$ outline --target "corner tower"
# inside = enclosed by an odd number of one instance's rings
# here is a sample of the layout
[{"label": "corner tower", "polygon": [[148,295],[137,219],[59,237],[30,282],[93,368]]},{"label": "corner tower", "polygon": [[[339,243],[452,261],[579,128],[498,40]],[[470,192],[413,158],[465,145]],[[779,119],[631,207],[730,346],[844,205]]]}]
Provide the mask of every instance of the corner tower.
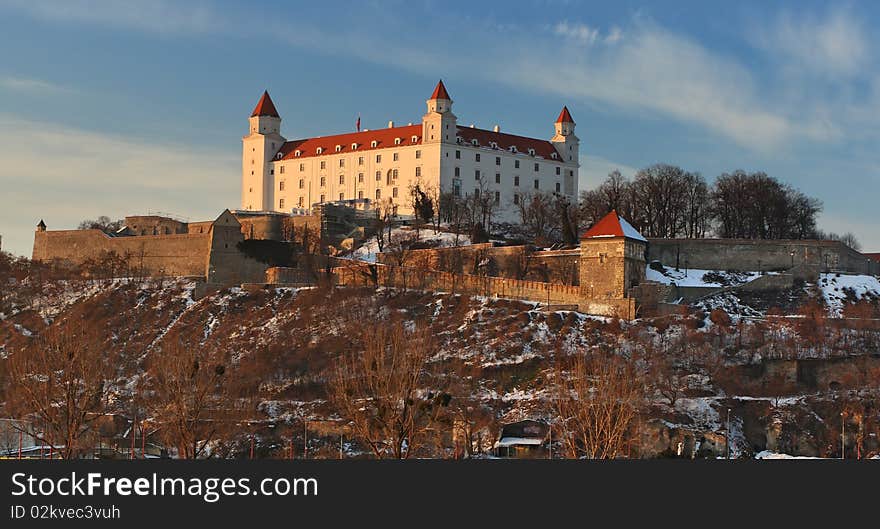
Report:
[{"label": "corner tower", "polygon": [[428,110],[422,119],[422,133],[423,143],[456,143],[457,129],[457,118],[452,112],[452,101],[441,79],[426,102]]},{"label": "corner tower", "polygon": [[645,252],[648,241],[633,227],[613,210],[596,223],[581,236],[580,253],[580,281],[582,296],[590,298],[618,299],[630,297],[629,292],[631,288],[641,283],[645,278],[646,269]]},{"label": "corner tower", "polygon": [[264,92],[249,118],[249,134],[243,137],[241,209],[259,211],[274,209],[274,171],[272,162],[286,140],[280,134],[281,119],[267,91]]},{"label": "corner tower", "polygon": [[568,109],[565,105],[554,124],[555,134],[551,140],[551,142],[556,148],[563,161],[570,163],[578,164],[579,143],[579,139],[575,134],[575,123]]}]

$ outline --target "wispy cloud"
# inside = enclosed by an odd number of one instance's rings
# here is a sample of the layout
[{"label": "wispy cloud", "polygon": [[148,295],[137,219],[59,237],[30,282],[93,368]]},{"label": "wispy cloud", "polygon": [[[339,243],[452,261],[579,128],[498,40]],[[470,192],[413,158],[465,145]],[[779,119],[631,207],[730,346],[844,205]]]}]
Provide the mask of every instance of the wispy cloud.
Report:
[{"label": "wispy cloud", "polygon": [[598,43],[612,44],[621,40],[623,36],[622,30],[618,26],[613,26],[604,34],[598,29],[583,23],[571,23],[566,20],[557,23],[552,29],[554,34],[580,44],[587,45],[592,45]]},{"label": "wispy cloud", "polygon": [[9,76],[0,76],[0,89],[4,89],[18,92],[31,93],[37,92],[46,93],[57,93],[73,91],[70,88],[61,86],[53,83],[37,79]]},{"label": "wispy cloud", "polygon": [[54,229],[72,228],[81,220],[102,214],[117,217],[157,208],[204,218],[215,217],[221,207],[233,207],[238,203],[240,160],[235,153],[180,147],[96,133],[53,123],[37,122],[0,114],[0,186],[3,191],[3,206],[0,210],[0,228],[3,232],[3,249],[22,254],[30,254],[33,227],[41,217]]},{"label": "wispy cloud", "polygon": [[769,55],[775,57],[788,68],[795,67],[804,69],[806,72],[826,76],[853,76],[863,72],[870,58],[870,47],[864,21],[856,16],[851,10],[832,6],[827,12],[820,14],[807,12],[801,13],[783,12],[770,24],[758,23],[750,30],[750,40]]}]

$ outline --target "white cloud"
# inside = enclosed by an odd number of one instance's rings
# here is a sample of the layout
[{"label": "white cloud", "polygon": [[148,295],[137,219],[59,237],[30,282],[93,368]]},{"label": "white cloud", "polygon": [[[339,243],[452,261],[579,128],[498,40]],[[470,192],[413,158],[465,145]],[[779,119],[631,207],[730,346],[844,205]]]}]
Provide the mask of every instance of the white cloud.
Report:
[{"label": "white cloud", "polygon": [[54,84],[43,80],[10,76],[0,77],[0,88],[20,92],[32,93],[35,92],[52,93],[67,92],[71,91],[69,88]]},{"label": "white cloud", "polygon": [[807,13],[795,14],[788,12],[782,14],[770,25],[758,23],[751,31],[751,39],[756,45],[781,61],[789,68],[796,66],[810,73],[831,76],[853,76],[859,74],[870,58],[870,49],[863,20],[854,15],[851,11],[844,9],[834,9],[823,16]]},{"label": "white cloud", "polygon": [[74,228],[82,220],[103,214],[116,217],[155,210],[179,213],[202,219],[213,218],[225,207],[234,207],[238,204],[240,160],[236,152],[220,152],[159,144],[0,115],[0,182],[3,193],[3,206],[0,210],[0,228],[3,238],[3,250],[30,255],[33,228],[42,217],[52,229]]},{"label": "white cloud", "polygon": [[586,25],[578,23],[569,25],[568,21],[561,21],[553,28],[554,34],[577,41],[583,44],[594,44],[599,37],[599,30]]}]

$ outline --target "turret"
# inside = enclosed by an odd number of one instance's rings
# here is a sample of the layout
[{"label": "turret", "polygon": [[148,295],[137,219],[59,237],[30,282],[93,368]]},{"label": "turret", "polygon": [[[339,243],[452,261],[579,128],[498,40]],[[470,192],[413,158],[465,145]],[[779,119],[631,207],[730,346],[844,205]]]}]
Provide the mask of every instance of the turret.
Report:
[{"label": "turret", "polygon": [[423,118],[423,143],[435,143],[439,142],[456,143],[457,127],[457,118],[452,112],[452,100],[441,79],[426,102],[427,106],[427,111]]},{"label": "turret", "polygon": [[554,124],[555,134],[551,140],[563,160],[570,163],[578,164],[579,140],[575,134],[575,123],[568,109],[565,105]]},{"label": "turret", "polygon": [[267,91],[264,92],[249,118],[249,134],[243,137],[242,178],[242,186],[241,209],[260,211],[274,209],[274,166],[273,161],[286,140],[280,134],[281,119]]}]

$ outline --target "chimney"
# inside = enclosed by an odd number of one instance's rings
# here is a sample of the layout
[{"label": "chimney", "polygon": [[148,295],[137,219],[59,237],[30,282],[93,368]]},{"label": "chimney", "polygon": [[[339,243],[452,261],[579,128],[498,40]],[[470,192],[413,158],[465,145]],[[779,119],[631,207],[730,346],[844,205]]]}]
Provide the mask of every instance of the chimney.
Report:
[{"label": "chimney", "polygon": [[389,121],[388,124],[388,128],[392,128],[394,127],[394,123],[393,121]]},{"label": "chimney", "polygon": [[410,122],[406,125],[408,126],[412,126],[413,124],[414,123]]},{"label": "chimney", "polygon": [[470,124],[470,128],[475,128],[475,124],[471,123],[473,124]]},{"label": "chimney", "polygon": [[493,131],[497,133],[500,132],[500,126],[496,124],[493,128]]}]

